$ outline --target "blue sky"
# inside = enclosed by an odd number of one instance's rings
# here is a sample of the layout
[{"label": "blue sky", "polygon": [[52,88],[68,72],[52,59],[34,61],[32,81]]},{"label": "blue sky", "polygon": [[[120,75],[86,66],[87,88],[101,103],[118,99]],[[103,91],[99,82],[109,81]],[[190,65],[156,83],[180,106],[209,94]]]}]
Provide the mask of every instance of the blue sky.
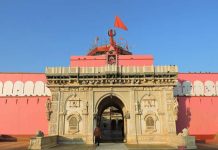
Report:
[{"label": "blue sky", "polygon": [[107,30],[113,27],[115,15],[118,15],[123,21],[129,30],[125,31],[118,29],[116,39],[122,37],[128,41],[129,46],[134,54],[152,54],[155,59],[155,65],[179,65],[179,72],[218,72],[218,0],[18,0],[0,0],[0,72],[44,72],[45,66],[68,66],[71,55],[85,55],[91,47],[97,35],[100,37],[100,43],[108,39]]}]

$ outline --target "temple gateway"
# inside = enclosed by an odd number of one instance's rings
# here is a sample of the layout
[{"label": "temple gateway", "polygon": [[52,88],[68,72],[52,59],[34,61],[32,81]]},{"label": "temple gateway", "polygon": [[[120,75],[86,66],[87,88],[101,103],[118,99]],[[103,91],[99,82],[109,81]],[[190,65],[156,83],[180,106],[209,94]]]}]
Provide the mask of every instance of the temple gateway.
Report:
[{"label": "temple gateway", "polygon": [[178,72],[178,67],[174,65],[162,66],[154,66],[154,60],[152,55],[134,55],[125,48],[116,43],[114,39],[115,34],[115,30],[109,30],[108,33],[110,40],[109,44],[93,47],[86,56],[72,56],[70,66],[68,67],[47,67],[45,73],[47,80],[47,86],[51,92],[51,96],[47,101],[46,105],[48,122],[48,135],[58,135],[58,143],[84,143],[91,144],[94,142],[93,131],[96,126],[100,126],[102,130],[102,142],[114,141],[125,142],[131,144],[166,144],[175,147],[184,145],[190,148],[196,148],[195,143],[195,138],[185,133],[177,134],[176,125],[176,121],[178,118],[178,103],[173,90],[177,84]]}]

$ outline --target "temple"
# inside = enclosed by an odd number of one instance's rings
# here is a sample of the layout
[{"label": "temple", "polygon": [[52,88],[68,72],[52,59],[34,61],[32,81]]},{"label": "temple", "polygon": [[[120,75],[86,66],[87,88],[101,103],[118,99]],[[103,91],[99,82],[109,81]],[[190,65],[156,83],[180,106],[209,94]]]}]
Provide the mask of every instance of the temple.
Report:
[{"label": "temple", "polygon": [[125,142],[131,144],[166,144],[175,147],[184,145],[191,149],[196,148],[195,144],[195,140],[213,141],[218,132],[218,118],[216,115],[218,111],[218,73],[179,73],[177,65],[159,66],[154,66],[154,59],[152,55],[134,55],[125,47],[120,46],[113,38],[116,34],[115,30],[109,29],[108,34],[110,41],[108,44],[92,48],[86,56],[71,56],[69,66],[65,67],[46,67],[45,73],[0,73],[0,134],[6,134],[15,136],[28,135],[34,135],[39,129],[47,136],[57,138],[58,143],[68,144],[79,143],[84,143],[91,144],[94,142],[93,133],[94,128],[98,125],[102,128],[102,141],[109,142],[107,141]]}]

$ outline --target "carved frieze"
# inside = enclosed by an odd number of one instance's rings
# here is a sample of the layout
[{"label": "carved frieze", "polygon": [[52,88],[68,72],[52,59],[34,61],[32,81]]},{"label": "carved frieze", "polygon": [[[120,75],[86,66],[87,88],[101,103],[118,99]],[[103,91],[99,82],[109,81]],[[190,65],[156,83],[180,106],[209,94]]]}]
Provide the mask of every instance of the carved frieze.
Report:
[{"label": "carved frieze", "polygon": [[77,108],[81,107],[81,100],[75,92],[73,92],[71,96],[67,99],[66,104],[66,110],[72,110],[72,108]]},{"label": "carved frieze", "polygon": [[157,101],[153,95],[144,95],[142,99],[142,109],[146,110],[147,111],[155,111],[159,108],[158,107]]},{"label": "carved frieze", "polygon": [[145,109],[146,108],[152,108],[156,107],[156,100],[154,99],[143,99]]},{"label": "carved frieze", "polygon": [[[69,82],[68,84],[64,84],[64,86],[87,86],[85,87],[99,85],[99,86],[112,85],[123,85],[123,84],[131,86],[136,85],[145,86],[149,86],[153,84],[158,85],[162,85],[171,84],[169,85],[174,86],[175,83],[173,82],[157,82],[150,80],[138,79],[137,80],[133,79],[119,79],[115,78],[107,79],[96,79],[94,78],[89,80],[87,79],[85,80],[81,79],[75,82]],[[59,86],[63,85],[61,83],[57,83],[52,81],[52,84],[55,85]],[[50,84],[51,86],[51,83]]]},{"label": "carved frieze", "polygon": [[80,100],[79,99],[77,100],[68,100],[67,102],[67,106],[65,107],[71,108],[75,108],[80,107]]},{"label": "carved frieze", "polygon": [[80,86],[79,91],[80,91],[84,92],[82,91],[86,92],[90,90],[89,89],[88,87],[81,87]]}]

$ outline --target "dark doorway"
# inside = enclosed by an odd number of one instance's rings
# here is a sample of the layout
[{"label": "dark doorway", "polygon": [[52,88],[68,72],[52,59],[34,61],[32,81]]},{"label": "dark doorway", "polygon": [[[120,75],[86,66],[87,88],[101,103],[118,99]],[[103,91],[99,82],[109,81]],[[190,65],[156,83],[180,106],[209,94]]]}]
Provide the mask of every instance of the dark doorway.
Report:
[{"label": "dark doorway", "polygon": [[101,141],[104,142],[123,142],[124,140],[124,117],[123,113],[124,105],[120,99],[115,96],[108,96],[101,101],[98,107],[98,113],[97,125],[100,125],[100,127],[102,131],[102,137]]}]

